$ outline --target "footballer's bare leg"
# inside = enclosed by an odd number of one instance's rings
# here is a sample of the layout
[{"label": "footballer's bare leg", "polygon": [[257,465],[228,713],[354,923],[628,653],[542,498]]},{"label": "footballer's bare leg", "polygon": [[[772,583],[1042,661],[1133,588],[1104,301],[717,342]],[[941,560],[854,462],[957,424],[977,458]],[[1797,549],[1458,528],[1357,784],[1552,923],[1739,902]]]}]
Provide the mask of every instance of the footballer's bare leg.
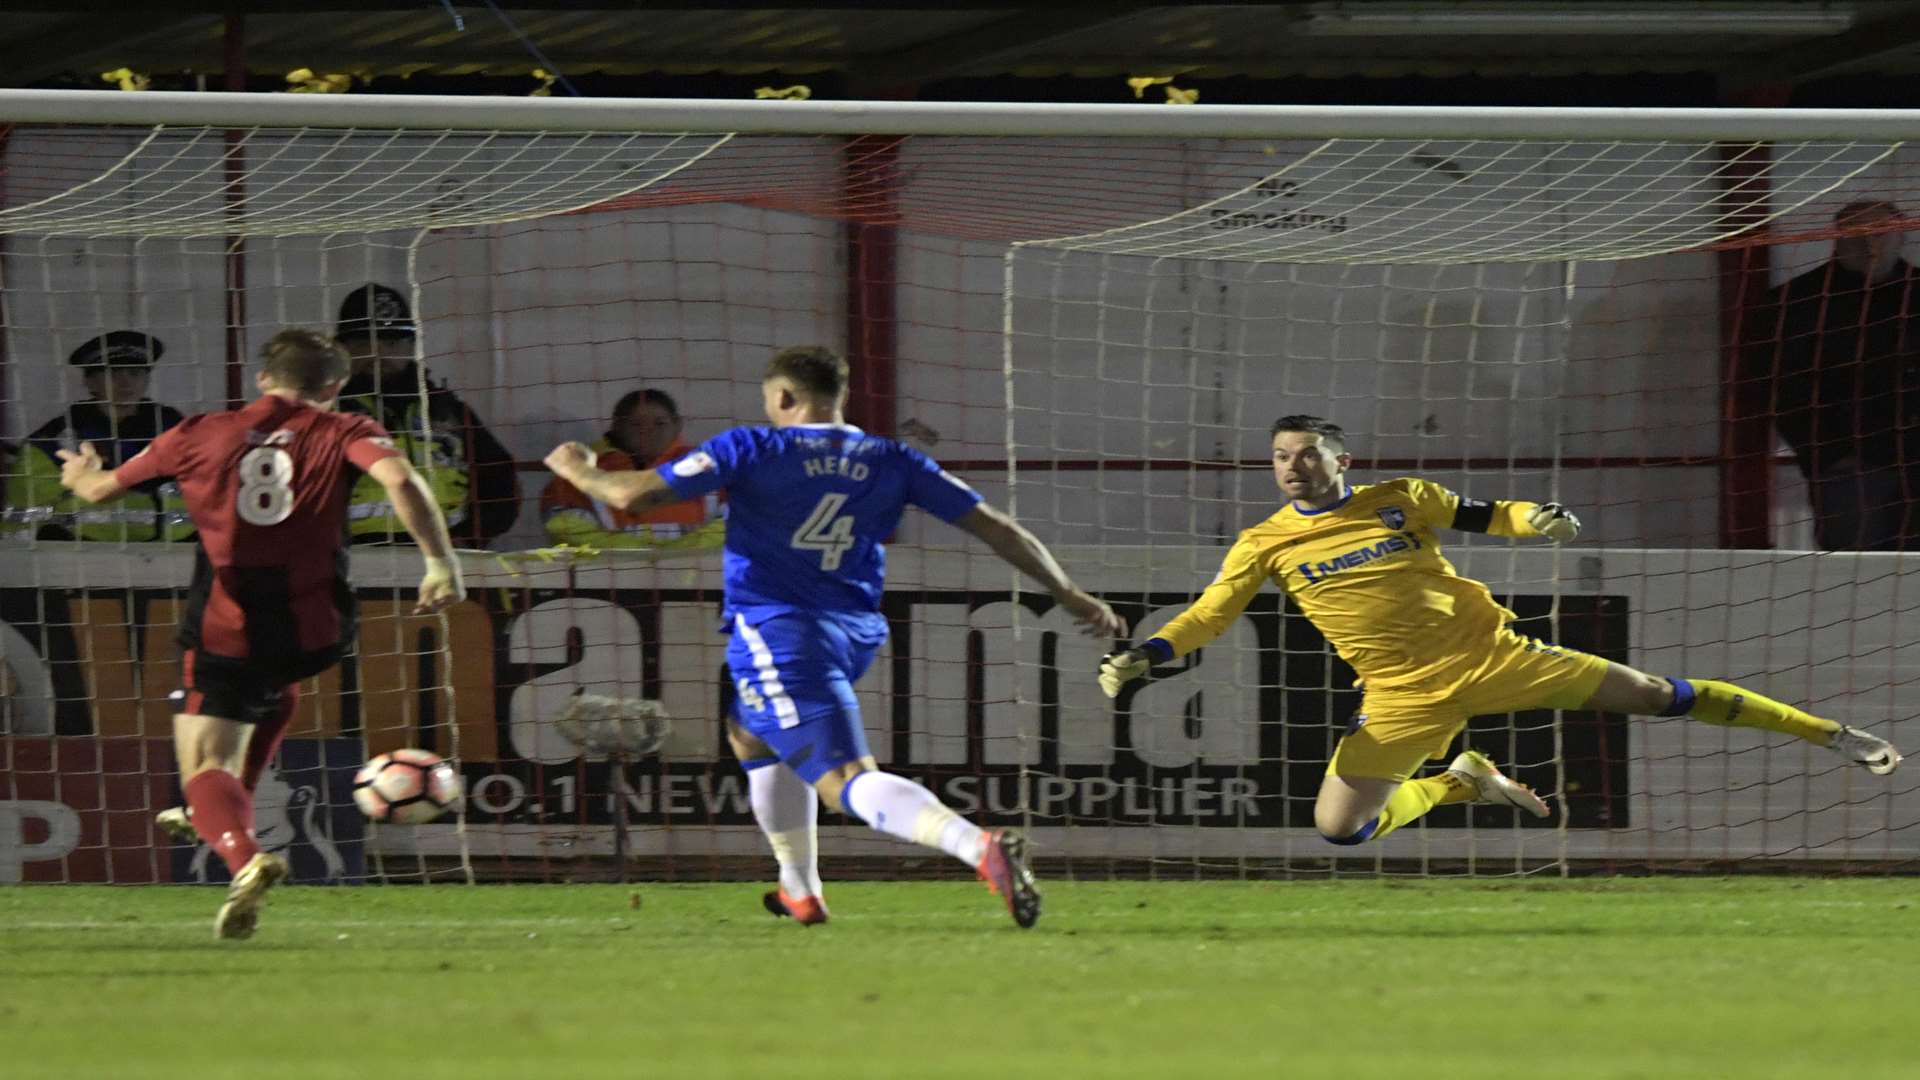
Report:
[{"label": "footballer's bare leg", "polygon": [[1472,780],[1451,770],[1436,775],[1416,778],[1431,757],[1448,743],[1467,718],[1442,708],[1402,712],[1389,723],[1376,713],[1371,722],[1358,718],[1336,747],[1316,798],[1314,814],[1317,831],[1330,843],[1352,847],[1382,837],[1428,813],[1435,805],[1473,800],[1477,792]]},{"label": "footballer's bare leg", "polygon": [[1323,837],[1336,844],[1357,844],[1371,838],[1377,829],[1378,820],[1390,797],[1402,782],[1394,779],[1346,776],[1328,774],[1323,778],[1314,807],[1315,826]]},{"label": "footballer's bare leg", "polygon": [[[289,728],[300,699],[300,686],[296,682],[283,688],[277,701],[275,715],[251,727],[239,775],[242,785],[250,794],[256,791],[260,775],[266,770]],[[192,843],[198,838],[187,806],[165,808],[156,815],[155,823],[177,841]]]},{"label": "footballer's bare leg", "polygon": [[[251,726],[218,717],[190,714],[176,714],[173,719],[175,755],[183,790],[187,789],[208,772],[224,772],[237,780],[243,768],[252,733]],[[219,851],[213,840],[207,841]]]},{"label": "footballer's bare leg", "polygon": [[990,889],[1002,898],[1018,927],[1029,928],[1037,921],[1040,910],[1040,894],[1028,866],[1025,838],[1000,830],[982,830],[947,807],[929,790],[912,780],[880,770],[873,756],[866,756],[826,771],[815,784],[823,802],[861,820],[879,832],[946,852],[971,866]]},{"label": "footballer's bare leg", "polygon": [[1886,739],[1809,713],[1733,684],[1716,680],[1654,676],[1620,664],[1609,664],[1599,686],[1583,705],[1585,709],[1651,716],[1684,717],[1716,725],[1748,727],[1790,734],[1831,750],[1881,776],[1895,771],[1903,757]]},{"label": "footballer's bare leg", "polygon": [[829,920],[817,864],[817,824],[818,800],[812,787],[778,759],[777,753],[730,718],[726,724],[729,742],[747,774],[751,809],[778,862],[780,887],[763,895],[763,906],[774,916],[792,918],[802,925],[816,925]]},{"label": "footballer's bare leg", "polygon": [[1647,716],[1661,715],[1675,700],[1676,688],[1673,682],[1665,678],[1652,676],[1625,665],[1610,662],[1599,685],[1583,705],[1584,709]]},{"label": "footballer's bare leg", "polygon": [[175,750],[194,830],[227,865],[233,878],[226,900],[215,919],[216,937],[240,939],[252,936],[266,892],[288,875],[285,860],[259,850],[254,833],[252,798],[240,779],[252,733],[250,726],[219,717],[183,713],[174,717]]}]

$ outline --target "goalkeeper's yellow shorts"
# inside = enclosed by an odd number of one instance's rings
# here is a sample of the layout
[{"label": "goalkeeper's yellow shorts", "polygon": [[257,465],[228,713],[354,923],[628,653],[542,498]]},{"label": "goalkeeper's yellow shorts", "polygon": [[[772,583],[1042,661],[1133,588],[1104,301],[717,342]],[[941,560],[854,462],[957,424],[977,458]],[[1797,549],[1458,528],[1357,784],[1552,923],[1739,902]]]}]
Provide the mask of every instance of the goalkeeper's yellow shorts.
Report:
[{"label": "goalkeeper's yellow shorts", "polygon": [[1349,777],[1407,780],[1429,759],[1441,759],[1470,717],[1539,708],[1572,709],[1584,705],[1598,688],[1609,664],[1604,658],[1526,637],[1502,626],[1486,649],[1436,676],[1415,684],[1365,688],[1361,707],[1329,763],[1326,773]]}]

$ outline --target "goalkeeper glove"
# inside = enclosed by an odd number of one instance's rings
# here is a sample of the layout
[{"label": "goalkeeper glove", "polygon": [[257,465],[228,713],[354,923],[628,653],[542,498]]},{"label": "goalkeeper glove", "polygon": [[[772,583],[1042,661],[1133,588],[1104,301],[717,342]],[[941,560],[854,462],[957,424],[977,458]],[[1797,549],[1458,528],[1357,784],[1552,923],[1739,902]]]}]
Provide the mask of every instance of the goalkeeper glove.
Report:
[{"label": "goalkeeper glove", "polygon": [[1144,649],[1132,648],[1121,652],[1107,655],[1103,659],[1099,670],[1098,681],[1103,692],[1110,698],[1116,697],[1124,684],[1146,674],[1152,662]]},{"label": "goalkeeper glove", "polygon": [[1569,542],[1577,537],[1580,527],[1578,518],[1557,503],[1549,502],[1538,505],[1528,516],[1528,522],[1539,534],[1557,543]]}]

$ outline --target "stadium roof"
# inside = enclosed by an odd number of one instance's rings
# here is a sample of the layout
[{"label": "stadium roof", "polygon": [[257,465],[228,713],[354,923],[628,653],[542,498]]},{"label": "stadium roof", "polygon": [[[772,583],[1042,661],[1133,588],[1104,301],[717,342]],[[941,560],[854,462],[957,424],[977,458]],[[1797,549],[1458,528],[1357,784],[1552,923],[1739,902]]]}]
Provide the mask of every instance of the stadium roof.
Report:
[{"label": "stadium roof", "polygon": [[[244,63],[259,81],[299,68],[360,78],[525,78],[540,65],[576,76],[826,77],[848,96],[868,96],[955,79],[1174,76],[1198,79],[1562,78],[1584,76],[1703,75],[1730,90],[1843,76],[1897,79],[1920,74],[1920,3],[1907,0],[1678,0],[1627,2],[1552,0],[1331,0],[1230,4],[1076,3],[1018,6],[959,3],[753,3],[736,0],[628,3],[519,0],[501,9],[431,0],[312,0],[244,4]],[[18,86],[100,85],[100,73],[124,67],[169,83],[222,75],[226,61],[226,4],[218,2],[65,0],[0,4],[0,84]]]}]

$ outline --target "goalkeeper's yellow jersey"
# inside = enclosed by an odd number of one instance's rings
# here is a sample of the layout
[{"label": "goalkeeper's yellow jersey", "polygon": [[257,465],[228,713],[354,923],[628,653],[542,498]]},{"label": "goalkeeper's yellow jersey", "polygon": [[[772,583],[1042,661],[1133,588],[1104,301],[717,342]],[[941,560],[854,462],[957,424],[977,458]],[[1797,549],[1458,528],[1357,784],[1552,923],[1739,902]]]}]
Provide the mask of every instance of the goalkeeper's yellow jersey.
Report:
[{"label": "goalkeeper's yellow jersey", "polygon": [[[1347,498],[1321,511],[1302,511],[1291,502],[1262,523],[1240,533],[1217,577],[1194,604],[1155,634],[1181,656],[1215,638],[1236,618],[1269,579],[1280,586],[1369,687],[1422,682],[1479,651],[1479,645],[1515,615],[1496,602],[1484,584],[1460,576],[1441,552],[1433,530],[1453,527],[1463,500],[1443,486],[1413,477],[1352,488]],[[1526,521],[1536,504],[1523,502],[1470,503],[1484,531],[1507,536],[1539,535]]]}]

